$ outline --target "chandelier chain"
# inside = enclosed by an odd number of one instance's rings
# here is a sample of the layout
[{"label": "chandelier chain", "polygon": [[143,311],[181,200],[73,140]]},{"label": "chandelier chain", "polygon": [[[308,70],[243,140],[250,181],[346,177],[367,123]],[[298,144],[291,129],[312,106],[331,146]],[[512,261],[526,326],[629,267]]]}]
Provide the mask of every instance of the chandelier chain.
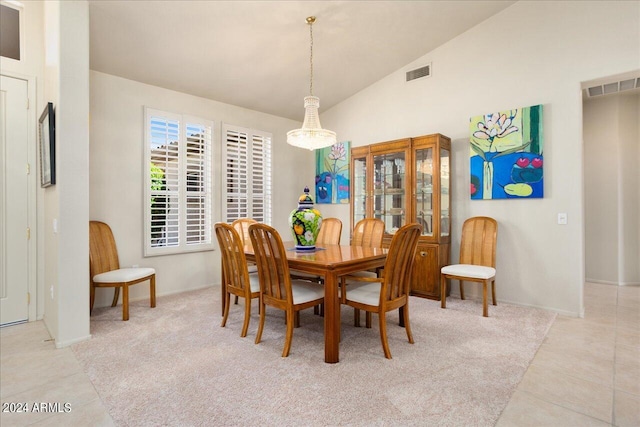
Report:
[{"label": "chandelier chain", "polygon": [[313,28],[313,23],[309,23],[310,33],[310,95],[313,95]]}]

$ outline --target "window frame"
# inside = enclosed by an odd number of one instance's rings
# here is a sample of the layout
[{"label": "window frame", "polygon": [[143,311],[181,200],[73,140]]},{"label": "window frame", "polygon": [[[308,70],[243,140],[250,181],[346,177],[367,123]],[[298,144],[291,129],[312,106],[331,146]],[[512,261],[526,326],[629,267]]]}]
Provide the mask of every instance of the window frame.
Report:
[{"label": "window frame", "polygon": [[[215,126],[213,121],[184,114],[179,114],[151,108],[144,106],[144,147],[143,174],[144,196],[143,206],[144,214],[143,229],[144,237],[143,245],[145,257],[197,252],[210,251],[215,249],[213,229],[214,219],[213,205],[214,191],[214,136]],[[167,198],[173,194],[177,196],[178,214],[178,244],[169,246],[152,246],[152,206],[150,202],[153,195],[151,187],[152,181],[151,165],[152,159],[151,122],[152,118],[178,122],[178,152],[177,156],[178,166],[177,190],[164,190]],[[209,133],[207,142],[206,137],[204,144],[209,146],[205,148],[203,163],[205,175],[203,179],[204,191],[198,191],[204,199],[204,243],[189,243],[188,210],[188,196],[195,192],[189,189],[191,183],[188,177],[190,171],[187,166],[188,152],[187,129],[192,125],[203,126]]]},{"label": "window frame", "polygon": [[[226,222],[231,222],[236,219],[246,217],[256,219],[253,215],[255,201],[261,201],[264,203],[263,212],[263,218],[258,220],[271,226],[273,209],[273,137],[271,133],[229,124],[223,122],[222,127],[222,179],[223,185],[221,198],[223,207],[222,216]],[[240,134],[245,134],[247,142],[246,163],[246,170],[247,190],[245,198],[246,202],[246,207],[243,213],[240,205],[238,214],[230,216],[228,199],[233,193],[229,192],[229,131]],[[253,148],[257,138],[261,138],[264,145],[268,145],[268,150],[261,150],[262,161],[268,165],[268,169],[265,172],[263,191],[264,196],[260,198],[256,197],[254,191],[254,171],[253,164],[256,154]]]}]

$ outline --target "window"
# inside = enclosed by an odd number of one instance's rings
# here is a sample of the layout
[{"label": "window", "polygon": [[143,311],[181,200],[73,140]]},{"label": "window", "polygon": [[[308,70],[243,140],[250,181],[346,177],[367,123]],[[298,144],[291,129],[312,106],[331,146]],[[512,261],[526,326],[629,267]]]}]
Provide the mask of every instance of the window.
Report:
[{"label": "window", "polygon": [[147,202],[145,218],[145,256],[208,250],[213,249],[212,234],[212,139],[213,123],[206,120],[145,108],[145,198]]},{"label": "window", "polygon": [[0,6],[0,56],[20,61],[21,59],[21,10],[4,4]]},{"label": "window", "polygon": [[248,217],[267,224],[271,223],[272,200],[271,177],[271,134],[224,124],[223,129],[225,189],[224,198],[226,209],[226,222],[231,222],[236,219]]}]

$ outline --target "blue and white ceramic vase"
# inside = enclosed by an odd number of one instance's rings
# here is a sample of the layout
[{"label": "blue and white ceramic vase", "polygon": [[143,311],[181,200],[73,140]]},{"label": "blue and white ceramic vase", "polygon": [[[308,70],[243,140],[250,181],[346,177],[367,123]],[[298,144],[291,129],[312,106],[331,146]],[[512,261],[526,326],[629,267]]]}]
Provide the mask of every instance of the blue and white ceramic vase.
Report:
[{"label": "blue and white ceramic vase", "polygon": [[294,240],[296,242],[295,249],[303,251],[308,250],[315,250],[315,244],[322,222],[322,217],[320,212],[314,208],[313,200],[309,194],[309,188],[305,186],[304,193],[300,197],[298,203],[298,207],[292,211],[289,217],[289,225],[291,229]]}]

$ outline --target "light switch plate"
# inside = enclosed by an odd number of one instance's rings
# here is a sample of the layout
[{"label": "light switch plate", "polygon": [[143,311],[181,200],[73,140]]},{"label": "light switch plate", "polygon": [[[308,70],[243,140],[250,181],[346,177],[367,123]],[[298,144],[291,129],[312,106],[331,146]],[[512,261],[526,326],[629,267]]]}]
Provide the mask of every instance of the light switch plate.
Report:
[{"label": "light switch plate", "polygon": [[566,225],[568,221],[567,214],[565,213],[558,213],[557,219],[557,223],[560,225]]}]

